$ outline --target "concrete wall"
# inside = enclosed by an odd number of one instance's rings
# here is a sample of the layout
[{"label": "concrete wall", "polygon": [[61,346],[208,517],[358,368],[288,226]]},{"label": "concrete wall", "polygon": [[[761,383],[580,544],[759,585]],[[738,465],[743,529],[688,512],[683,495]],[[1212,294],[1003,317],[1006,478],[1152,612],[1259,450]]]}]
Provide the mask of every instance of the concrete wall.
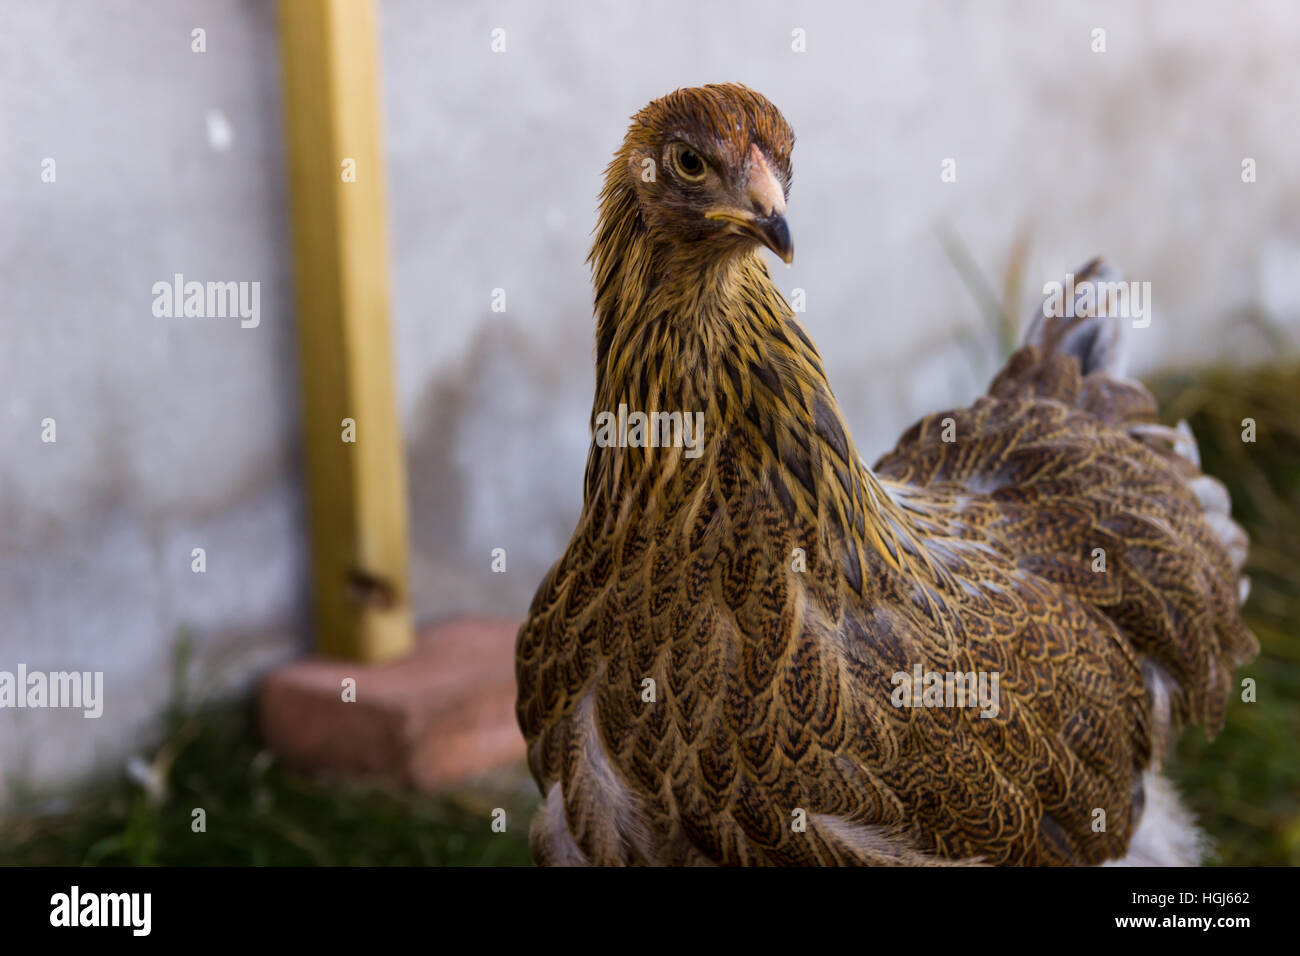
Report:
[{"label": "concrete wall", "polygon": [[[169,694],[173,650],[183,629],[194,635],[201,681],[237,685],[268,662],[307,647],[307,580],[288,228],[273,5],[260,3],[56,2],[33,4],[4,0],[0,33],[0,481],[0,669],[104,671],[106,703],[100,720],[67,711],[0,710],[0,792],[29,783],[50,784],[93,767],[117,764],[144,744]],[[244,330],[237,319],[155,318],[152,285],[177,273],[199,280],[260,281],[260,325]],[[191,28],[206,28],[208,53],[191,53]],[[207,573],[191,573],[191,550],[206,549]],[[41,421],[55,419],[57,442],[43,444]],[[41,181],[45,158],[54,159],[55,182]]]},{"label": "concrete wall", "polygon": [[[1240,317],[1252,310],[1300,340],[1300,138],[1295,121],[1300,18],[1284,3],[824,3],[793,13],[788,3],[530,4],[385,0],[381,6],[392,233],[397,388],[409,443],[416,608],[423,619],[464,612],[522,613],[539,577],[564,545],[578,510],[592,380],[590,293],[585,260],[603,169],[636,108],[676,86],[735,79],[760,89],[781,107],[799,135],[790,213],[799,259],[775,272],[783,289],[805,288],[811,329],[862,450],[872,458],[920,413],[971,398],[997,361],[980,309],[937,237],[955,235],[998,288],[1018,235],[1029,236],[1025,306],[1041,285],[1100,251],[1153,288],[1157,319],[1132,342],[1136,368],[1265,355],[1268,340]],[[0,789],[54,784],[142,749],[168,692],[172,648],[183,629],[197,641],[196,677],[215,687],[242,686],[269,663],[310,647],[290,267],[274,14],[270,3],[209,0],[0,3],[0,443],[0,668],[104,670],[107,700],[101,720],[58,711],[0,711]],[[179,272],[198,280],[260,281],[261,321],[154,317],[152,285]],[[507,548],[509,573],[489,573],[491,548]],[[207,549],[207,574],[191,573],[191,548]],[[940,182],[940,163],[956,158],[957,183]],[[1241,182],[1242,158],[1256,159],[1258,182]],[[193,28],[206,29],[207,53],[190,52]],[[57,420],[57,443],[41,442],[42,419]],[[506,289],[507,312],[489,310],[493,289]],[[57,161],[55,183],[40,180],[45,157]],[[491,52],[493,29],[505,29],[506,52]],[[1106,53],[1091,52],[1096,27],[1106,30]],[[806,31],[806,53],[791,51],[794,29]]]}]

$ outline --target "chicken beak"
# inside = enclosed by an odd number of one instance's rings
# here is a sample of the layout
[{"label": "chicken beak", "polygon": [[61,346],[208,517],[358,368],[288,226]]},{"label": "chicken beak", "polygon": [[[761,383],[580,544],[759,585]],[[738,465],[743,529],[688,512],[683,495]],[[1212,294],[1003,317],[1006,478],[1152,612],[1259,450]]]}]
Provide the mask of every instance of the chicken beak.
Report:
[{"label": "chicken beak", "polygon": [[778,255],[787,265],[793,262],[793,243],[784,214],[774,213],[764,216],[755,215],[752,211],[728,207],[713,208],[705,213],[706,219],[724,221],[732,224],[735,232],[747,235],[758,241]]},{"label": "chicken beak", "polygon": [[747,164],[746,197],[750,208],[726,206],[708,210],[705,218],[730,222],[741,232],[750,235],[775,253],[788,265],[793,262],[793,243],[785,216],[786,209],[784,191],[760,149],[752,145]]},{"label": "chicken beak", "polygon": [[759,239],[788,265],[793,261],[793,244],[785,217],[786,207],[784,190],[763,153],[756,144],[751,144],[747,166],[747,195],[754,213],[753,226]]},{"label": "chicken beak", "polygon": [[793,244],[788,225],[784,216],[780,214],[774,214],[770,216],[757,218],[752,222],[757,235],[763,243],[784,261],[788,266],[793,260]]}]

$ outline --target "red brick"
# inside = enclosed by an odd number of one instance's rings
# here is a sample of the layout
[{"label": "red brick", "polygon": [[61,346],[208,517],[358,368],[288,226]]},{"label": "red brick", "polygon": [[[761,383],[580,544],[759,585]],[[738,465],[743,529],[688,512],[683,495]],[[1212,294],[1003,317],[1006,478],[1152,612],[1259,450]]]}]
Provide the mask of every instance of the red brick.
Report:
[{"label": "red brick", "polygon": [[[377,776],[426,789],[438,789],[523,758],[525,748],[515,719],[514,642],[520,622],[508,619],[457,619],[421,628],[414,653],[401,661],[370,665],[316,658],[293,662],[268,674],[259,688],[260,725],[268,746],[286,762],[305,769]],[[350,676],[356,680],[356,702],[342,701],[342,681]]]}]

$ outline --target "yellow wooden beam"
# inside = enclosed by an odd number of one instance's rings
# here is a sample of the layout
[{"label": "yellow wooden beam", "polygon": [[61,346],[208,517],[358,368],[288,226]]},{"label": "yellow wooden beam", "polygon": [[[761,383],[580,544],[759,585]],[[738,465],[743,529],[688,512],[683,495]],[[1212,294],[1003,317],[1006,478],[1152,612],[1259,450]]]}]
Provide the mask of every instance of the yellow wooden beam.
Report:
[{"label": "yellow wooden beam", "polygon": [[[387,230],[381,142],[376,14],[372,0],[280,0],[279,17],[295,259],[298,329],[313,557],[315,624],[320,653],[371,662],[407,654],[414,646],[408,587],[405,461],[394,393],[387,276]],[[354,422],[350,441],[345,419]]]}]

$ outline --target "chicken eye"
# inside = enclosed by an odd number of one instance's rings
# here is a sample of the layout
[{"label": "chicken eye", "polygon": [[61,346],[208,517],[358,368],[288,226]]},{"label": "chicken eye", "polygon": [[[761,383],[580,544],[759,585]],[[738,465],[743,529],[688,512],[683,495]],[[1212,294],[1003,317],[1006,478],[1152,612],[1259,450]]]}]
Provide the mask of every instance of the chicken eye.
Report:
[{"label": "chicken eye", "polygon": [[676,148],[673,155],[675,169],[684,179],[694,182],[698,182],[704,179],[707,169],[706,164],[696,151],[683,145]]}]

